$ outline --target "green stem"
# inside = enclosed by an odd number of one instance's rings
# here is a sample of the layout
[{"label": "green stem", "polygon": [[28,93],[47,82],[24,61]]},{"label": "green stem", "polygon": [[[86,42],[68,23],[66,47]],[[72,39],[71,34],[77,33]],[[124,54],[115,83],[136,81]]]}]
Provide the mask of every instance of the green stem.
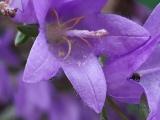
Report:
[{"label": "green stem", "polygon": [[126,115],[122,112],[119,106],[118,106],[109,96],[107,101],[108,103],[114,110],[119,116],[121,119],[122,120],[129,120]]},{"label": "green stem", "polygon": [[106,112],[107,114],[105,106],[102,111],[100,116],[100,120],[108,120],[107,116]]}]

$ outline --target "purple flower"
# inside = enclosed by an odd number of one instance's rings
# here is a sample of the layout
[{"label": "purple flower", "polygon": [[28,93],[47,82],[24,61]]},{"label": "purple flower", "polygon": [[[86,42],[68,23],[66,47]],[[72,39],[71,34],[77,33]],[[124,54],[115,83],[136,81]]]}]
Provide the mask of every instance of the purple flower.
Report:
[{"label": "purple flower", "polygon": [[49,112],[51,104],[51,96],[52,92],[51,91],[51,87],[49,83],[49,82],[42,81],[36,84],[29,84],[20,82],[18,86],[17,92],[15,94],[15,103],[16,111],[18,116],[26,119],[27,120],[39,120],[41,116],[45,112]]},{"label": "purple flower", "polygon": [[150,113],[148,119],[149,120],[158,120],[159,118],[159,113],[160,99],[160,95],[158,92],[160,89],[160,82],[159,75],[160,67],[159,69],[160,61],[159,63],[160,55],[160,49],[159,45],[160,37],[160,31],[159,33],[160,27],[160,20],[159,22],[160,14],[159,16],[160,8],[160,3],[153,11],[149,18],[145,24],[144,27],[145,27],[150,31],[153,36],[158,36],[154,38],[157,40],[157,45],[155,45],[152,53],[149,57],[145,62],[136,72],[139,73],[140,77],[140,84],[144,89],[145,93],[147,97],[148,103],[150,109]]},{"label": "purple flower", "polygon": [[79,100],[68,94],[64,94],[58,93],[52,87],[50,82],[46,81],[41,81],[41,82],[34,84],[28,84],[20,82],[18,86],[17,93],[16,91],[15,98],[15,106],[17,115],[22,118],[26,120],[39,120],[44,117],[46,117],[50,120],[66,120],[66,118],[70,120],[87,120],[93,118],[94,120],[98,120],[98,118],[99,116],[94,112],[89,109],[83,104],[82,104],[81,100]]},{"label": "purple flower", "polygon": [[58,92],[58,95],[54,95],[52,105],[52,109],[50,111],[49,116],[49,120],[66,120],[66,118],[70,120],[89,120],[89,119],[93,120],[97,120],[99,119],[99,115],[89,109],[79,100],[76,98],[75,98],[69,94],[59,94]]},{"label": "purple flower", "polygon": [[13,30],[7,30],[0,38],[0,59],[4,61],[4,63],[10,64],[11,65],[15,65],[15,66],[19,64],[19,61],[15,53],[11,50],[11,46],[14,35],[14,34]]},{"label": "purple flower", "polygon": [[[110,14],[106,15],[98,13],[100,9],[104,3],[104,0],[98,2],[96,1],[87,0],[85,3],[80,0],[74,0],[76,1],[67,2],[61,1],[56,4],[51,10],[53,11],[48,10],[49,7],[44,7],[50,4],[45,1],[41,1],[35,4],[35,8],[37,17],[40,24],[39,34],[33,46],[28,59],[24,73],[23,81],[30,82],[36,82],[42,80],[47,80],[55,76],[60,67],[62,68],[75,89],[86,103],[97,112],[100,112],[103,106],[105,100],[106,94],[106,83],[103,71],[99,62],[96,55],[100,53],[106,53],[112,60],[120,56],[132,51],[138,47],[142,45],[147,41],[149,37],[149,33],[145,29],[129,20],[119,16]],[[46,23],[46,17],[52,13],[53,15],[54,13],[52,23]],[[88,5],[92,3],[94,7],[89,8]]]},{"label": "purple flower", "polygon": [[1,63],[0,66],[0,77],[1,75],[0,82],[0,86],[1,84],[0,89],[0,103],[2,103],[2,104],[9,101],[13,96],[12,97],[13,93],[13,88],[11,80],[10,80],[8,72],[6,67]]},{"label": "purple flower", "polygon": [[157,120],[159,119],[158,114],[159,116],[159,112],[160,108],[159,110],[160,100],[160,95],[158,91],[160,90],[160,81],[159,77],[160,71],[159,73],[160,69],[159,66],[160,62],[159,61],[160,57],[159,52],[160,54],[160,49],[159,44],[157,47],[151,55],[143,65],[136,71],[140,76],[140,84],[144,89],[145,93],[147,97],[148,104],[150,109],[150,113],[148,119],[149,120]]},{"label": "purple flower", "polygon": [[13,19],[18,22],[28,23],[29,24],[33,23],[37,23],[37,19],[36,14],[34,8],[34,6],[33,1],[35,0],[8,0],[10,1],[9,4],[12,8],[14,8],[18,9],[16,13],[16,15]]},{"label": "purple flower", "polygon": [[[111,75],[107,77],[108,79],[109,95],[110,95],[116,98],[117,100],[125,102],[138,103],[143,92],[147,93],[146,94],[151,113],[150,114],[148,118],[148,120],[157,120],[159,119],[158,114],[159,109],[160,97],[158,93],[159,89],[159,66],[159,45],[160,31],[159,33],[160,27],[159,15],[160,9],[160,5],[158,5],[153,11],[150,16],[147,20],[144,26],[151,34],[151,36],[149,40],[143,45],[139,48],[125,56],[121,57],[121,58],[116,60],[110,64],[111,65],[105,67],[106,73],[110,74]],[[119,69],[116,69],[118,65]],[[119,84],[118,81],[122,81]],[[121,71],[118,70],[120,69]]]}]

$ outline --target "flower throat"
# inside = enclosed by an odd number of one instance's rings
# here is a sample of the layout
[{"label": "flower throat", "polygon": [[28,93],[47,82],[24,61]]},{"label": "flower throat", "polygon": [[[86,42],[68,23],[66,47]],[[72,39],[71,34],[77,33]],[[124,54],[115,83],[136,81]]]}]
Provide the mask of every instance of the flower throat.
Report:
[{"label": "flower throat", "polygon": [[65,22],[61,22],[58,14],[56,10],[53,10],[54,15],[56,18],[56,22],[53,24],[48,25],[47,30],[47,36],[51,36],[49,38],[54,36],[54,41],[52,38],[47,41],[51,44],[58,43],[56,44],[66,43],[68,47],[68,48],[67,52],[61,51],[58,52],[58,56],[61,57],[65,58],[64,59],[68,58],[71,52],[72,48],[72,40],[73,38],[77,38],[81,40],[86,44],[89,46],[91,46],[88,40],[86,39],[92,39],[90,38],[97,39],[98,39],[107,35],[108,34],[107,30],[103,29],[98,30],[94,31],[84,30],[74,29],[74,27],[80,23],[84,18],[83,16],[79,17],[76,17],[69,20]]}]

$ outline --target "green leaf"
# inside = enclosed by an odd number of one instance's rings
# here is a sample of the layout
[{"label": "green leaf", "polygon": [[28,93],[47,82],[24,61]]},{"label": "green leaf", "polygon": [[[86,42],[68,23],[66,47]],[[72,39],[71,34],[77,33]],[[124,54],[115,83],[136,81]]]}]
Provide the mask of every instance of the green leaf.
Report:
[{"label": "green leaf", "polygon": [[15,43],[16,47],[18,45],[24,44],[23,43],[27,42],[27,41],[30,37],[21,32],[17,32],[16,39],[15,38]]},{"label": "green leaf", "polygon": [[152,9],[160,2],[160,0],[138,0],[138,1]]},{"label": "green leaf", "polygon": [[21,25],[17,27],[18,30],[24,34],[31,37],[37,37],[39,31],[38,30],[38,25],[36,24],[30,24],[28,25]]}]

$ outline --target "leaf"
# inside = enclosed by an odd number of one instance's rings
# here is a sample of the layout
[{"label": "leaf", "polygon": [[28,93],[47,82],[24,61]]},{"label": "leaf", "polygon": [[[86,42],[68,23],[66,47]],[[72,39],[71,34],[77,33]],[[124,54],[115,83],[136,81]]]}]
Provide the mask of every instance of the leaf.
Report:
[{"label": "leaf", "polygon": [[160,2],[160,0],[138,0],[138,1],[152,9]]},{"label": "leaf", "polygon": [[24,44],[23,43],[27,42],[27,41],[30,37],[21,32],[17,32],[17,34],[15,39],[15,43],[16,47],[18,45]]},{"label": "leaf", "polygon": [[30,37],[37,37],[39,32],[38,29],[38,25],[36,24],[30,24],[28,25],[21,25],[17,27],[18,30],[24,34]]}]

